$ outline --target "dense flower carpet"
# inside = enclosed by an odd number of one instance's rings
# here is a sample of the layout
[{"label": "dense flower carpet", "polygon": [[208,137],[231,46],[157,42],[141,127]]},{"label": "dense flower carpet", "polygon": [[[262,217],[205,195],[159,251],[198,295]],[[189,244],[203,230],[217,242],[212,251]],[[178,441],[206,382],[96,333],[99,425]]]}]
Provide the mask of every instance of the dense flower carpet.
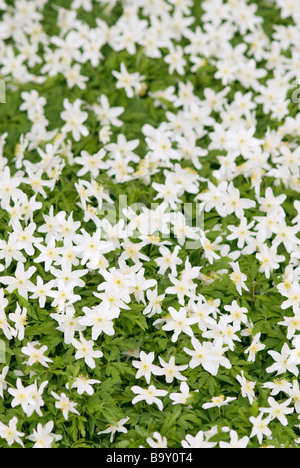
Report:
[{"label": "dense flower carpet", "polygon": [[219,448],[298,447],[300,442],[300,332],[300,7],[299,0],[0,0],[0,448]]}]

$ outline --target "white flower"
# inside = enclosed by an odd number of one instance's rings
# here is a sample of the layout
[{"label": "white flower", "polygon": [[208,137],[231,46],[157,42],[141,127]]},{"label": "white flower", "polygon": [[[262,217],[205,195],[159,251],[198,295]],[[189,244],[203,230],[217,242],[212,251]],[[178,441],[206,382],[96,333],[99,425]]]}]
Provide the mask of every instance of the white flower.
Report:
[{"label": "white flower", "polygon": [[44,309],[47,299],[47,297],[50,297],[53,291],[52,289],[55,285],[55,280],[52,280],[45,284],[40,276],[38,276],[36,280],[37,280],[37,284],[31,286],[31,292],[33,292],[33,294],[29,297],[32,299],[38,299],[39,301],[39,306]]},{"label": "white flower", "polygon": [[113,320],[119,316],[119,312],[115,310],[110,309],[108,301],[106,300],[91,309],[86,307],[83,308],[83,312],[86,313],[84,317],[79,318],[79,324],[85,326],[92,326],[92,340],[96,341],[102,332],[110,336],[114,335],[115,331],[113,325]]},{"label": "white flower", "polygon": [[113,76],[117,79],[116,87],[119,89],[124,88],[125,91],[128,98],[132,98],[135,94],[139,92],[141,86],[141,82],[145,77],[140,75],[138,72],[133,73],[129,73],[123,61],[120,66],[120,72],[112,71]]},{"label": "white flower", "polygon": [[11,403],[11,406],[14,407],[20,404],[25,412],[28,404],[28,391],[26,391],[25,387],[24,387],[20,378],[18,378],[16,384],[16,389],[12,388],[8,388],[8,392],[14,397]]},{"label": "white flower", "polygon": [[298,368],[293,355],[289,347],[286,342],[282,347],[281,353],[275,352],[277,351],[269,350],[268,352],[276,362],[273,365],[266,368],[266,371],[270,373],[277,371],[277,375],[283,374],[287,371],[291,372],[296,376],[298,376],[299,372]]},{"label": "white flower", "polygon": [[241,341],[239,337],[235,333],[240,330],[240,324],[238,323],[231,325],[230,322],[231,321],[230,317],[222,316],[218,322],[209,316],[206,321],[206,325],[208,330],[201,335],[205,338],[220,340],[225,344],[233,351],[235,347],[235,341]]},{"label": "white flower", "polygon": [[[89,396],[94,394],[94,390],[92,386],[93,385],[99,383],[100,385],[101,381],[100,380],[94,379],[89,379],[88,376],[80,375],[74,380],[74,381],[71,386],[71,389],[76,387],[78,395],[81,395],[86,392]],[[69,384],[67,383],[65,388],[69,389]]]},{"label": "white flower", "polygon": [[266,408],[260,408],[261,413],[268,413],[271,420],[275,419],[275,418],[279,420],[282,425],[284,426],[288,425],[288,418],[285,416],[294,412],[294,408],[289,407],[290,402],[291,404],[292,399],[290,398],[284,402],[280,403],[270,396],[268,399],[268,404],[269,402],[270,407]]},{"label": "white flower", "polygon": [[260,252],[256,254],[256,258],[260,261],[261,266],[260,267],[260,271],[264,273],[266,276],[266,278],[270,278],[270,276],[274,269],[278,269],[280,266],[280,262],[286,261],[285,260],[285,256],[283,255],[277,255],[275,251],[275,247],[271,248],[268,248],[265,244],[261,246]]},{"label": "white flower", "polygon": [[132,392],[136,394],[137,396],[133,398],[132,403],[132,404],[136,404],[137,402],[145,400],[147,404],[151,404],[155,403],[158,407],[161,412],[163,409],[163,404],[159,398],[160,397],[166,396],[168,392],[164,390],[160,390],[155,387],[154,385],[150,385],[147,389],[144,389],[138,386],[134,386],[131,388]]},{"label": "white flower", "polygon": [[189,388],[189,387],[186,382],[182,382],[180,385],[180,392],[182,393],[171,393],[170,395],[170,399],[174,402],[172,403],[173,405],[178,404],[186,404],[190,397],[194,396],[190,393]]},{"label": "white flower", "polygon": [[177,274],[176,270],[176,266],[182,264],[182,259],[178,258],[178,254],[180,249],[180,246],[175,246],[174,251],[171,253],[169,249],[167,247],[163,246],[158,249],[162,257],[158,257],[154,260],[159,267],[158,274],[160,275],[164,275],[166,271],[170,268],[173,276],[176,276]]},{"label": "white flower", "polygon": [[239,249],[243,248],[245,244],[251,241],[253,235],[255,235],[251,232],[251,228],[254,226],[255,222],[256,221],[252,221],[252,222],[248,224],[247,218],[243,217],[241,221],[239,226],[230,225],[229,224],[228,229],[233,233],[227,236],[228,241],[229,240],[233,240],[237,239],[237,245]]},{"label": "white flower", "polygon": [[16,442],[17,443],[23,447],[24,447],[24,445],[21,439],[25,434],[24,433],[17,430],[18,417],[14,417],[9,421],[8,426],[7,426],[1,422],[0,423],[0,437],[6,440],[9,446]]},{"label": "white flower", "polygon": [[211,402],[205,403],[202,405],[203,409],[207,409],[215,407],[221,408],[220,407],[228,405],[230,402],[236,400],[236,397],[229,397],[225,398],[224,395],[221,395],[217,397],[212,397]]},{"label": "white flower", "polygon": [[67,397],[65,393],[62,393],[59,395],[53,391],[52,390],[51,394],[56,400],[55,407],[61,410],[63,414],[65,420],[68,420],[69,414],[69,412],[73,413],[77,415],[81,415],[80,414],[75,408],[76,405],[77,407],[77,403],[73,402]]},{"label": "white flower", "polygon": [[149,354],[144,353],[146,352],[141,351],[140,356],[140,361],[135,361],[137,360],[132,361],[132,365],[139,370],[136,374],[136,378],[145,377],[147,383],[149,384],[151,379],[151,374],[158,375],[162,375],[163,373],[162,369],[152,363],[155,357],[155,356],[154,352],[150,352]]},{"label": "white flower", "polygon": [[256,355],[257,353],[265,348],[265,345],[260,342],[260,338],[261,334],[259,331],[254,337],[251,344],[248,348],[246,348],[244,352],[247,354],[248,354],[248,361],[253,362],[255,361]]},{"label": "white flower", "polygon": [[31,435],[27,436],[27,439],[34,442],[33,448],[51,448],[54,441],[58,441],[62,439],[62,435],[52,433],[52,431],[54,427],[54,422],[52,421],[48,421],[44,426],[40,423],[38,423],[37,428],[33,429],[33,433]]},{"label": "white flower", "polygon": [[5,381],[7,373],[8,373],[10,367],[6,366],[2,369],[2,371],[0,375],[0,395],[2,399],[4,399],[4,395],[3,393],[7,388],[7,382]]},{"label": "white flower", "polygon": [[249,290],[245,283],[246,279],[247,281],[247,277],[245,274],[241,273],[239,264],[235,262],[231,263],[231,265],[233,272],[233,273],[229,274],[230,278],[235,285],[239,294],[242,295],[242,289],[244,289],[247,291]]},{"label": "white flower", "polygon": [[300,310],[300,286],[298,282],[294,281],[293,282],[291,286],[288,290],[287,292],[281,294],[288,298],[282,303],[281,308],[285,310],[292,306],[293,310],[293,311],[296,315]]},{"label": "white flower", "polygon": [[240,439],[239,440],[238,435],[236,431],[232,430],[230,430],[230,442],[226,442],[222,441],[219,444],[220,448],[224,449],[225,448],[231,448],[229,449],[236,448],[247,448],[249,441],[249,437],[245,436]]},{"label": "white flower", "polygon": [[256,436],[260,444],[261,444],[264,436],[268,438],[270,438],[272,434],[271,430],[268,428],[269,422],[270,424],[271,418],[269,417],[263,420],[263,413],[259,413],[258,417],[251,416],[249,419],[253,427],[251,432],[250,437],[251,438]]},{"label": "white flower", "polygon": [[171,46],[169,50],[169,54],[164,57],[164,61],[168,64],[169,64],[169,74],[173,74],[175,70],[179,75],[184,75],[184,68],[187,63],[183,56],[184,52],[181,46],[177,45],[178,46]]},{"label": "white flower", "polygon": [[87,151],[83,150],[79,157],[74,158],[74,162],[83,166],[77,173],[77,177],[81,177],[89,172],[94,179],[97,178],[101,170],[109,168],[109,165],[102,160],[106,157],[106,152],[102,147],[97,153],[90,155]]},{"label": "white flower", "polygon": [[275,396],[279,394],[280,392],[284,392],[288,395],[290,396],[290,392],[292,387],[292,384],[287,380],[283,378],[284,379],[276,379],[272,382],[265,382],[262,387],[271,389],[271,396]]},{"label": "white flower", "polygon": [[185,365],[177,366],[175,363],[175,357],[173,356],[170,357],[169,362],[164,361],[161,357],[162,356],[159,356],[159,360],[162,367],[162,374],[160,375],[164,375],[167,383],[172,383],[174,379],[181,380],[187,380],[187,378],[181,374],[181,371],[187,370],[188,366],[189,365]]},{"label": "white flower", "polygon": [[81,359],[83,358],[87,366],[88,366],[93,369],[97,366],[96,365],[94,358],[99,358],[103,357],[103,354],[101,350],[96,351],[93,349],[94,345],[95,344],[93,340],[86,340],[83,336],[81,332],[79,332],[80,334],[80,341],[77,340],[73,338],[72,343],[72,344],[77,350],[75,355],[75,359]]},{"label": "white flower", "polygon": [[241,375],[237,375],[236,378],[240,384],[241,386],[241,390],[243,398],[247,397],[249,401],[249,402],[251,406],[253,402],[255,397],[254,386],[255,388],[255,382],[252,382],[246,379],[244,375],[244,371],[241,371]]},{"label": "white flower", "polygon": [[41,396],[45,387],[48,383],[48,381],[45,381],[41,384],[39,390],[37,387],[36,380],[34,384],[24,387],[20,378],[18,378],[16,384],[16,388],[9,388],[8,392],[14,397],[11,403],[11,405],[13,408],[20,405],[25,413],[29,418],[35,410],[41,417],[42,415],[40,407],[44,405],[44,401],[42,400]]},{"label": "white flower", "polygon": [[289,388],[287,392],[288,394],[292,399],[295,409],[295,410],[299,415],[300,411],[300,394],[299,383],[297,380],[293,380],[293,385]]},{"label": "white flower", "polygon": [[168,442],[166,437],[162,437],[160,433],[156,431],[156,432],[153,433],[153,438],[149,437],[147,437],[146,441],[151,448],[159,448],[157,449],[167,448],[168,446]]},{"label": "white flower", "polygon": [[98,435],[105,434],[111,434],[110,437],[110,442],[112,443],[114,439],[116,432],[127,433],[128,431],[126,427],[125,429],[125,425],[129,420],[131,418],[127,417],[122,419],[115,425],[108,425],[106,429],[97,433]]},{"label": "white flower", "polygon": [[165,297],[165,294],[159,295],[157,293],[157,288],[153,289],[155,290],[148,289],[146,295],[149,302],[145,309],[144,308],[143,314],[148,316],[147,317],[149,318],[156,314],[161,314],[162,310],[162,303]]},{"label": "white flower", "polygon": [[215,442],[209,442],[209,434],[204,432],[201,429],[196,435],[195,437],[189,434],[185,435],[185,440],[182,440],[181,443],[182,447],[186,449],[195,448],[213,448],[218,444]]},{"label": "white flower", "polygon": [[224,355],[224,353],[228,348],[223,348],[221,343],[217,341],[214,344],[210,342],[206,341],[202,343],[194,337],[192,337],[191,341],[194,351],[184,347],[184,352],[193,357],[192,358],[188,366],[193,369],[201,365],[208,372],[213,375],[217,375],[218,371],[220,365],[228,368],[232,367],[229,361]]},{"label": "white flower", "polygon": [[97,103],[92,106],[92,108],[98,120],[102,126],[107,126],[111,125],[115,127],[119,127],[122,126],[122,121],[118,118],[124,111],[124,107],[119,106],[115,107],[110,107],[108,99],[106,95],[102,94],[97,100]]},{"label": "white flower", "polygon": [[110,142],[111,137],[112,133],[109,126],[107,125],[103,127],[102,127],[99,133],[99,139],[104,145]]},{"label": "white flower", "polygon": [[25,411],[27,416],[30,417],[34,412],[35,411],[41,418],[43,415],[41,409],[42,406],[44,406],[44,401],[42,397],[43,392],[49,381],[45,381],[42,383],[38,389],[37,383],[36,379],[35,382],[31,385],[26,388],[26,389],[28,393],[28,404]]},{"label": "white flower", "polygon": [[44,354],[47,350],[48,349],[46,345],[43,346],[39,348],[40,344],[39,342],[28,342],[27,345],[21,348],[21,352],[27,356],[29,356],[29,360],[25,363],[29,366],[31,366],[36,363],[39,363],[45,367],[49,367],[48,363],[52,362],[52,359],[48,358],[49,357],[44,356]]},{"label": "white flower", "polygon": [[0,328],[8,340],[11,340],[15,335],[15,331],[10,325],[8,322],[7,317],[5,313],[5,311],[0,309]]},{"label": "white flower", "polygon": [[167,323],[162,327],[163,330],[170,331],[174,331],[172,338],[171,337],[172,342],[176,342],[179,336],[182,332],[186,334],[191,337],[194,335],[191,325],[197,323],[197,318],[188,318],[187,313],[185,308],[181,307],[179,311],[177,311],[173,307],[169,307],[170,318],[167,319]]},{"label": "white flower", "polygon": [[237,301],[234,300],[231,305],[224,306],[225,310],[230,312],[230,317],[234,324],[238,324],[237,325],[242,323],[246,324],[247,322],[247,315],[248,311],[246,307],[242,307],[238,305]]},{"label": "white flower", "polygon": [[6,288],[9,293],[11,293],[17,290],[20,296],[21,296],[27,300],[28,298],[28,292],[32,290],[33,284],[30,279],[37,269],[33,266],[29,267],[27,271],[25,271],[24,265],[22,262],[18,262],[16,270],[14,276],[8,276],[0,277],[0,281],[8,286]]},{"label": "white flower", "polygon": [[75,311],[73,307],[67,307],[65,313],[53,313],[49,315],[60,324],[56,329],[64,333],[64,340],[66,344],[70,344],[74,338],[75,332],[83,331],[87,328],[79,323],[79,317],[75,317]]},{"label": "white flower", "polygon": [[80,108],[81,108],[82,102],[80,99],[76,99],[73,105],[66,97],[63,102],[65,110],[61,114],[61,119],[66,122],[61,131],[67,133],[72,132],[72,135],[75,141],[79,141],[82,134],[85,138],[89,133],[88,128],[82,124],[87,120],[88,115],[86,112],[82,112]]}]

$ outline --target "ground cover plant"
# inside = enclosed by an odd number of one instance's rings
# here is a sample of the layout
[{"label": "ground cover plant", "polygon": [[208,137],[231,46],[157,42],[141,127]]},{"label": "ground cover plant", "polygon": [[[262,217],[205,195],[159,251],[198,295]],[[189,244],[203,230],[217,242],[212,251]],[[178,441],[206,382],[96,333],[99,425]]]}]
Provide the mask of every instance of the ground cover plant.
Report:
[{"label": "ground cover plant", "polygon": [[299,373],[300,355],[300,184],[299,113],[300,91],[300,6],[298,0],[51,0],[0,0],[0,447],[91,448],[217,448],[298,447],[300,404]]}]

